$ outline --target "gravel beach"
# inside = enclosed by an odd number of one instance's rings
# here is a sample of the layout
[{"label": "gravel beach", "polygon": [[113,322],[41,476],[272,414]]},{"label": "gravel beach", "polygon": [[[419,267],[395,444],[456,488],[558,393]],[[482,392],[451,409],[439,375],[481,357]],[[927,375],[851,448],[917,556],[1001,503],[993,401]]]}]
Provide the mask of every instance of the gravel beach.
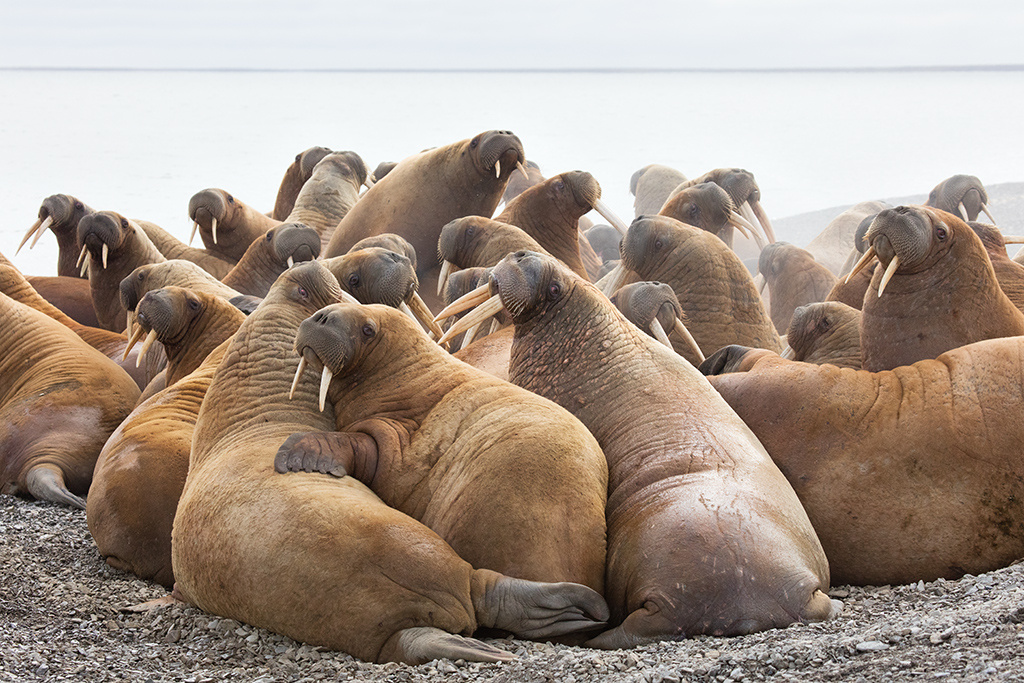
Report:
[{"label": "gravel beach", "polygon": [[680,683],[684,681],[854,681],[909,680],[984,681],[1024,680],[1024,563],[983,575],[894,587],[833,587],[831,594],[845,603],[841,616],[827,624],[803,625],[736,638],[704,637],[619,651],[602,651],[509,639],[489,641],[518,655],[519,660],[505,665],[439,661],[419,666],[370,664],[178,604],[137,613],[125,609],[166,595],[166,590],[109,567],[101,560],[87,529],[84,511],[2,495],[0,507],[0,681],[189,681],[393,681],[414,683],[441,681],[491,681],[503,683],[621,681]]}]

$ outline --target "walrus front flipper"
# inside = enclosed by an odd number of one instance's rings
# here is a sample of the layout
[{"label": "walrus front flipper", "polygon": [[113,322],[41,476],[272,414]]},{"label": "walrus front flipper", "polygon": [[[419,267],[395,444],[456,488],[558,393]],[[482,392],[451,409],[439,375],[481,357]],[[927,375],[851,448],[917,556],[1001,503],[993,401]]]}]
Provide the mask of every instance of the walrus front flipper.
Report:
[{"label": "walrus front flipper", "polygon": [[736,371],[745,354],[752,348],[734,344],[726,346],[716,351],[698,366],[698,370],[705,376],[718,375],[730,373]]},{"label": "walrus front flipper", "polygon": [[[323,473],[342,478],[350,473],[358,478],[356,471],[359,464],[372,460],[375,464],[377,452],[377,445],[369,435],[356,432],[299,432],[291,435],[279,448],[275,457],[275,470],[280,473],[297,472]],[[375,466],[368,468],[371,472],[375,470]],[[360,471],[365,471],[366,467],[359,467]]]},{"label": "walrus front flipper", "polygon": [[41,464],[33,467],[26,473],[26,487],[29,493],[36,499],[65,504],[85,510],[87,505],[84,500],[70,492],[66,486],[63,473],[59,468],[51,464]]},{"label": "walrus front flipper", "polygon": [[609,617],[608,606],[601,595],[588,587],[570,582],[544,583],[512,578],[487,570],[476,570],[471,592],[479,626],[506,630],[522,638],[541,639],[601,628]]},{"label": "walrus front flipper", "polygon": [[450,633],[434,627],[414,627],[398,631],[384,645],[376,660],[380,662],[395,661],[416,665],[443,658],[454,660],[461,659],[468,661],[487,662],[508,662],[517,659],[514,654],[493,647],[478,640]]}]

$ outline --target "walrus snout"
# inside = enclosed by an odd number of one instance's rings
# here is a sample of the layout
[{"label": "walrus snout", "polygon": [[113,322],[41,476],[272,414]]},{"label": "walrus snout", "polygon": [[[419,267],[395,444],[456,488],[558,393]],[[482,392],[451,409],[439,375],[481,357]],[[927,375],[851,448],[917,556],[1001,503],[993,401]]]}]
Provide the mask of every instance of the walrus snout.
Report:
[{"label": "walrus snout", "polygon": [[909,206],[899,206],[881,211],[872,222],[867,231],[866,238],[869,244],[873,246],[882,264],[889,265],[893,257],[898,257],[900,266],[909,267],[915,265],[925,258],[929,250],[931,242],[931,221],[927,214],[917,208]]}]

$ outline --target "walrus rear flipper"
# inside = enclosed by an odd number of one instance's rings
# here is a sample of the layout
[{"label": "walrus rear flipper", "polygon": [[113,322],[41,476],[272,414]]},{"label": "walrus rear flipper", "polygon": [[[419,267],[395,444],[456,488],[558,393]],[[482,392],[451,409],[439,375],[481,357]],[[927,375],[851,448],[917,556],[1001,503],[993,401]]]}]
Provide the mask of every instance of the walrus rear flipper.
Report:
[{"label": "walrus rear flipper", "polygon": [[384,645],[376,660],[380,662],[394,661],[412,664],[422,664],[432,660],[445,658],[453,660],[462,659],[467,661],[490,662],[508,662],[518,659],[514,654],[488,645],[478,640],[450,633],[434,627],[413,627],[396,632]]},{"label": "walrus rear flipper", "polygon": [[474,583],[471,592],[479,626],[509,631],[519,637],[533,639],[544,639],[603,627],[609,616],[607,604],[597,592],[583,585],[570,582],[544,583],[512,578],[487,570],[477,570],[474,575]]},{"label": "walrus rear flipper", "polygon": [[718,375],[736,372],[741,361],[744,355],[752,349],[748,347],[733,344],[722,348],[716,351],[698,366],[698,370],[705,376]]},{"label": "walrus rear flipper", "polygon": [[62,470],[51,464],[40,464],[31,468],[26,475],[26,487],[29,493],[36,499],[65,504],[85,510],[87,505],[84,500],[70,492],[66,487]]}]

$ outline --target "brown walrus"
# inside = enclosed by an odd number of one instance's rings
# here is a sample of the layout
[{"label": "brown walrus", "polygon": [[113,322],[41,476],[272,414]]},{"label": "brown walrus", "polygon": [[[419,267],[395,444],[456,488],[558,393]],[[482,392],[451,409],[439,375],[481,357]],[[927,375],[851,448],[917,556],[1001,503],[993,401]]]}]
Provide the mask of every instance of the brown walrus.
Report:
[{"label": "brown walrus", "polygon": [[752,429],[795,488],[824,546],[835,583],[882,585],[959,578],[966,573],[979,574],[1010,564],[1024,556],[1024,453],[1019,446],[1024,438],[1024,390],[1021,383],[1024,337],[982,341],[892,371],[870,372],[787,361],[767,351],[728,347],[708,360],[701,371],[718,374],[709,380]]},{"label": "brown walrus", "polygon": [[90,285],[87,275],[85,278],[62,276],[35,276],[29,275],[25,277],[33,288],[45,299],[68,316],[79,323],[91,327],[100,327],[99,321],[93,305]]},{"label": "brown walrus", "polygon": [[1001,289],[1019,310],[1024,311],[1024,265],[1011,260],[1008,255],[1006,244],[1011,240],[1015,243],[1019,243],[1023,238],[1019,236],[1004,236],[996,226],[989,224],[970,220],[968,224],[981,240],[991,262]]},{"label": "brown walrus", "polygon": [[130,411],[140,393],[136,383],[111,360],[87,344],[67,327],[36,310],[0,293],[0,341],[4,350],[0,359],[0,493],[24,494],[85,509],[83,496],[87,492],[97,456],[109,435]]},{"label": "brown walrus", "polygon": [[246,295],[262,298],[283,271],[296,263],[318,258],[321,248],[321,241],[317,232],[303,223],[282,223],[270,229],[260,238],[252,243],[235,266],[221,279],[222,283]]},{"label": "brown walrus", "polygon": [[717,168],[698,177],[685,181],[676,191],[704,183],[711,182],[725,189],[730,196],[739,213],[753,225],[760,227],[769,244],[778,241],[775,235],[770,221],[761,203],[761,193],[752,173],[744,169],[736,168]]},{"label": "brown walrus", "polygon": [[316,164],[333,151],[329,148],[318,146],[314,146],[296,155],[293,161],[286,170],[276,196],[274,208],[270,214],[271,218],[283,222],[293,209],[295,201],[304,183],[309,179]]},{"label": "brown walrus", "polygon": [[[441,228],[455,218],[470,215],[493,216],[511,174],[525,159],[522,142],[510,131],[487,131],[472,138],[422,152],[404,160],[366,192],[338,226],[330,243],[323,253],[326,258],[344,254],[358,241],[369,236],[386,232],[399,234],[411,243],[419,258],[417,271],[425,296],[432,297],[435,291],[439,266],[435,253]],[[428,303],[437,303],[428,298]]]},{"label": "brown walrus", "polygon": [[599,595],[576,584],[538,584],[471,567],[427,527],[385,504],[356,478],[300,473],[283,476],[273,471],[277,448],[293,433],[334,429],[334,412],[317,410],[317,395],[302,382],[288,398],[296,361],[289,350],[301,321],[341,296],[337,283],[321,264],[313,260],[284,272],[258,309],[241,325],[213,379],[197,420],[189,473],[174,522],[171,554],[177,593],[204,610],[272,630],[299,640],[340,650],[366,660],[420,663],[441,657],[483,661],[509,660],[512,655],[457,634],[469,635],[479,627],[501,628],[523,636],[543,637],[592,627],[608,613]]},{"label": "brown walrus", "polygon": [[171,562],[171,530],[177,504],[187,473],[194,426],[205,392],[226,349],[225,341],[237,330],[245,315],[218,297],[174,287],[148,292],[137,307],[139,328],[162,343],[168,356],[167,388],[137,406],[109,437],[96,462],[86,508],[89,530],[102,557],[112,566],[169,587],[173,585]]},{"label": "brown walrus", "polygon": [[1024,334],[1024,313],[1015,307],[999,286],[991,263],[979,238],[969,226],[954,215],[928,207],[901,206],[881,211],[872,222],[866,236],[870,246],[861,263],[877,254],[879,263],[863,301],[861,328],[862,369],[873,371],[890,369],[926,358],[935,358],[945,351],[983,339]]},{"label": "brown walrus", "polygon": [[649,164],[633,173],[630,180],[630,193],[634,195],[634,217],[657,214],[676,188],[687,181],[687,177],[681,172],[671,167],[660,164]]},{"label": "brown walrus", "polygon": [[935,187],[931,191],[925,205],[953,214],[966,222],[976,220],[980,213],[984,212],[992,223],[996,222],[987,208],[988,194],[980,180],[975,176],[963,174],[956,174],[942,181]]},{"label": "brown walrus", "polygon": [[384,502],[429,526],[470,564],[528,580],[578,582],[600,591],[604,580],[607,466],[598,444],[581,423],[554,403],[460,362],[427,338],[408,317],[388,307],[338,304],[321,310],[301,324],[295,342],[296,352],[324,373],[321,394],[334,406],[336,431],[292,435],[279,451],[275,463],[277,471],[318,471],[352,475],[370,487]]},{"label": "brown walrus", "polygon": [[304,183],[286,220],[287,223],[301,223],[315,230],[320,237],[322,247],[326,247],[338,225],[360,198],[359,191],[367,176],[366,164],[357,153],[350,151],[330,153],[316,164],[309,179]]},{"label": "brown walrus", "polygon": [[[520,251],[505,258],[491,272],[490,290],[513,317],[515,331],[510,368],[512,382],[555,400],[577,416],[597,438],[609,462],[607,598],[616,627],[587,642],[594,647],[617,648],[698,634],[737,635],[805,620],[828,619],[837,609],[827,596],[829,569],[820,545],[795,493],[748,428],[690,364],[628,322],[598,290],[548,256]],[[470,325],[475,312],[460,322]]]},{"label": "brown walrus", "polygon": [[267,216],[224,190],[217,188],[207,188],[193,195],[189,200],[188,215],[193,221],[193,228],[190,243],[198,230],[207,251],[235,264],[243,255],[251,243],[263,235],[266,231],[282,222]]},{"label": "brown walrus", "polygon": [[694,227],[698,227],[719,237],[727,246],[732,247],[734,230],[739,230],[745,237],[761,239],[757,232],[757,227],[737,212],[736,207],[728,191],[711,181],[687,186],[672,194],[656,214],[668,216]]},{"label": "brown walrus", "polygon": [[839,301],[809,303],[796,309],[787,332],[787,341],[791,354],[786,358],[816,364],[829,363],[838,367],[861,368],[862,354],[860,343],[860,311]]},{"label": "brown walrus", "polygon": [[64,194],[55,194],[44,199],[38,211],[38,218],[25,234],[16,252],[17,254],[31,237],[29,248],[33,248],[43,233],[49,228],[57,239],[58,249],[57,276],[83,278],[77,263],[80,247],[77,240],[77,227],[80,219],[94,210],[75,197]]},{"label": "brown walrus", "polygon": [[818,263],[810,252],[787,242],[775,242],[764,247],[759,255],[758,270],[764,277],[770,293],[770,310],[773,323],[780,334],[785,333],[788,329],[795,310],[800,306],[825,300],[837,282],[836,276],[824,266]]}]

